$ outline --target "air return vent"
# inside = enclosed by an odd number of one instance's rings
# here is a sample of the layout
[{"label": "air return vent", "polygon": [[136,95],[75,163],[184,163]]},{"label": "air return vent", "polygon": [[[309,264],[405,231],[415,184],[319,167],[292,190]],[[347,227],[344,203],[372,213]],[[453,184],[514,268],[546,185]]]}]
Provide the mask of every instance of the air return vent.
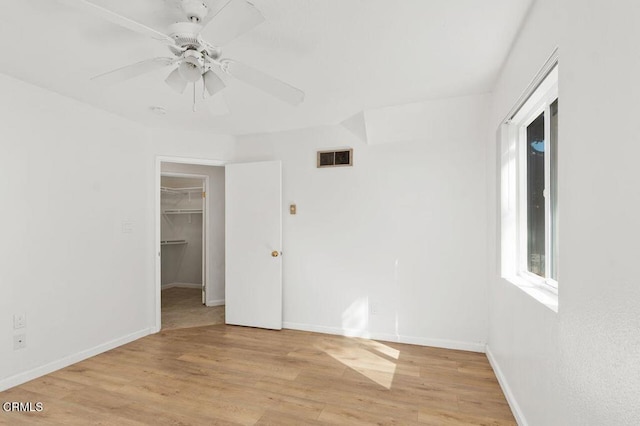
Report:
[{"label": "air return vent", "polygon": [[353,149],[339,149],[341,150],[321,151],[317,151],[317,168],[353,166]]}]

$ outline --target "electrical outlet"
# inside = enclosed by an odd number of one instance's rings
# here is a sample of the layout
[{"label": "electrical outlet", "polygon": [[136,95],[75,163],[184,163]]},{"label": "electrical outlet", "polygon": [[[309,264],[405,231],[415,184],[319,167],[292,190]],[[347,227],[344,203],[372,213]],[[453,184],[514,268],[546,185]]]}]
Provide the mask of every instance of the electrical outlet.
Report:
[{"label": "electrical outlet", "polygon": [[20,334],[18,335],[14,335],[14,350],[17,350],[22,349],[26,347],[26,335],[24,334]]},{"label": "electrical outlet", "polygon": [[13,321],[14,319],[14,329],[18,329],[26,327],[26,314],[22,313],[23,314],[14,314]]}]

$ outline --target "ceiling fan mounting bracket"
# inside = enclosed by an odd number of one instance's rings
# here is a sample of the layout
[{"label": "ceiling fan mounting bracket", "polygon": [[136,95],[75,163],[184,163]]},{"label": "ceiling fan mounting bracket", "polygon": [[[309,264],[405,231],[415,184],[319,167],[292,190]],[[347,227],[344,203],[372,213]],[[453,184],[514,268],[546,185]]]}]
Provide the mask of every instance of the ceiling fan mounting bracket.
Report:
[{"label": "ceiling fan mounting bracket", "polygon": [[216,60],[220,58],[222,53],[222,49],[220,47],[214,46],[204,41],[201,41],[202,51],[205,55],[212,59]]},{"label": "ceiling fan mounting bracket", "polygon": [[230,61],[225,59],[226,60],[224,60],[217,62],[217,64],[221,70],[225,73],[230,75],[229,68]]}]

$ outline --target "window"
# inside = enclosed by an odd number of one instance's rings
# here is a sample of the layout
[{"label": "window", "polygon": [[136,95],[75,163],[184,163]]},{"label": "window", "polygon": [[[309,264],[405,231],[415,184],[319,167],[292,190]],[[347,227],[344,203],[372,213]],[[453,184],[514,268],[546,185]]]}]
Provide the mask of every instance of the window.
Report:
[{"label": "window", "polygon": [[[558,92],[558,62],[554,62],[539,79],[505,124],[503,135],[503,173],[502,177],[503,201],[503,260],[515,262],[511,268],[507,267],[508,274],[517,276],[527,282],[557,290],[558,282],[558,114],[559,109]],[[515,256],[510,259],[504,253],[505,249],[513,249]],[[512,231],[510,235],[508,229],[511,221]],[[513,238],[510,245],[509,235]]]}]

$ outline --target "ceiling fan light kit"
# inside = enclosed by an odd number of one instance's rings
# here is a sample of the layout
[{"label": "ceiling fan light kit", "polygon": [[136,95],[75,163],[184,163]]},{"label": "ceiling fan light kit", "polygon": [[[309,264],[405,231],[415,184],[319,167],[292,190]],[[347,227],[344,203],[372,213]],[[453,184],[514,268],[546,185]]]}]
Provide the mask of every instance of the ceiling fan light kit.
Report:
[{"label": "ceiling fan light kit", "polygon": [[[118,83],[162,68],[178,65],[169,74],[165,80],[166,84],[176,92],[182,94],[189,83],[196,84],[202,79],[205,91],[212,97],[227,86],[215,72],[223,72],[228,75],[292,105],[299,105],[304,99],[304,92],[258,70],[229,59],[221,59],[221,46],[250,30],[264,21],[264,17],[252,4],[245,0],[222,0],[217,11],[211,11],[207,5],[200,0],[180,0],[179,4],[186,21],[170,25],[168,35],[94,4],[86,0],[59,0],[66,4],[94,14],[123,27],[167,44],[174,57],[148,59],[96,76],[92,80],[108,83]],[[203,38],[203,34],[217,44],[210,43]],[[209,18],[210,14],[214,15],[203,25],[199,24]]]},{"label": "ceiling fan light kit", "polygon": [[180,94],[184,93],[185,90],[188,83],[185,79],[181,76],[178,68],[177,68],[171,72],[165,80],[166,84],[175,91]]},{"label": "ceiling fan light kit", "polygon": [[204,84],[206,89],[210,96],[214,95],[226,87],[225,83],[224,83],[220,77],[210,70],[207,70],[203,75]]},{"label": "ceiling fan light kit", "polygon": [[187,50],[182,56],[182,61],[178,68],[180,74],[183,78],[189,82],[195,83],[197,81],[202,77],[204,64],[205,62],[202,53],[195,50]]}]

